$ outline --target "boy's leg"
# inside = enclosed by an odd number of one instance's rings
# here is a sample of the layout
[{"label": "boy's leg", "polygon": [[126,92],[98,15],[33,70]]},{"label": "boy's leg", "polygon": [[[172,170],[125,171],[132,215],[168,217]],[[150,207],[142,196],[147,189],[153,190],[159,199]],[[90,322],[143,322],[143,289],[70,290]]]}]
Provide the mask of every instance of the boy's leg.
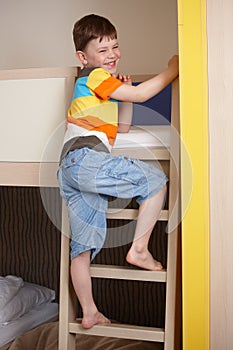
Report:
[{"label": "boy's leg", "polygon": [[148,245],[151,234],[154,227],[160,215],[161,210],[163,205],[166,191],[166,185],[156,195],[146,200],[141,204],[139,208],[139,212],[134,238],[132,245],[127,255],[126,259],[129,263],[145,269],[152,270],[159,270],[163,269],[162,264],[154,259],[148,249]]},{"label": "boy's leg", "polygon": [[87,329],[90,328],[96,324],[105,324],[110,322],[104,315],[99,312],[97,308],[93,299],[92,292],[92,287],[90,271],[90,250],[84,252],[80,254],[75,258],[71,262],[71,275],[74,288],[77,296],[81,305],[83,313],[82,326]]},{"label": "boy's leg", "polygon": [[[61,194],[65,198],[67,205],[71,233],[71,276],[74,289],[81,306],[83,314],[82,324],[83,328],[90,328],[96,324],[111,323],[103,314],[101,314],[98,310],[95,304],[92,293],[92,284],[90,272],[90,262],[101,248],[104,243],[106,232],[106,221],[107,201],[105,197],[96,193],[84,192],[80,192],[78,174],[79,176],[80,161],[85,158],[85,149],[81,149],[67,155],[58,173]],[[82,177],[84,183],[90,184],[94,173],[90,171],[89,179],[85,173]],[[92,164],[96,163],[92,159]]]}]

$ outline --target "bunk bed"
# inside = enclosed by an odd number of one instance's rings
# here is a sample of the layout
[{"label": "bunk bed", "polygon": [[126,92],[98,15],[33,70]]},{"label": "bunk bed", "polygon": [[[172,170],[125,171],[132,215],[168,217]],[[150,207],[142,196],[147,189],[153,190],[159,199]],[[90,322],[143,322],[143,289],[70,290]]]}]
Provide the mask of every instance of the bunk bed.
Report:
[{"label": "bunk bed", "polygon": [[[64,233],[68,232],[65,210],[58,196],[56,174],[64,129],[64,118],[72,95],[75,79],[78,73],[77,68],[48,68],[5,71],[0,72],[1,115],[4,116],[4,126],[0,132],[0,174],[1,194],[5,195],[17,188],[23,197],[22,202],[27,196],[23,190],[35,191],[31,196],[40,202],[38,212],[28,212],[24,215],[37,214],[44,206],[46,213],[41,216],[39,223],[46,222],[46,232],[51,231],[51,236],[45,233],[41,241],[34,238],[38,246],[43,272],[37,266],[36,271],[31,271],[24,275],[26,279],[54,289],[56,293],[56,300],[60,305],[60,322],[48,322],[55,319],[55,315],[43,320],[41,325],[18,338],[10,345],[3,347],[15,350],[21,347],[21,341],[25,340],[25,345],[33,339],[45,337],[57,348],[64,350],[78,342],[80,349],[90,348],[90,342],[94,341],[96,348],[106,349],[128,348],[140,349],[142,342],[145,349],[155,348],[154,338],[149,336],[135,337],[129,327],[122,330],[121,325],[126,310],[121,311],[119,329],[101,330],[98,326],[93,328],[97,331],[74,335],[83,331],[77,330],[78,322],[74,325],[75,315],[71,305],[76,305],[69,279],[69,237]],[[159,230],[164,231],[170,217],[170,242],[167,248],[167,234],[162,232],[165,242],[155,242],[159,246],[165,246],[164,253],[157,252],[168,270],[154,274],[131,270],[131,278],[121,276],[126,270],[112,265],[118,264],[123,265],[124,247],[114,253],[115,261],[111,256],[111,250],[104,249],[94,263],[92,270],[95,281],[94,288],[97,294],[105,288],[106,277],[114,283],[108,293],[117,288],[127,289],[129,285],[115,286],[113,279],[129,282],[138,281],[143,284],[148,283],[153,296],[153,288],[150,283],[157,282],[159,290],[155,292],[167,300],[162,307],[161,317],[164,321],[158,334],[157,346],[160,350],[166,333],[167,344],[174,344],[179,337],[179,316],[175,319],[179,313],[179,304],[176,304],[178,287],[177,280],[177,263],[179,207],[178,203],[179,189],[178,80],[172,86],[172,121],[162,123],[157,120],[156,125],[134,125],[129,134],[118,135],[113,154],[124,154],[150,162],[159,160],[164,170],[170,178],[168,204],[161,216],[162,226]],[[118,220],[123,228],[126,221],[134,221],[137,215],[137,209],[133,203],[126,208],[125,202],[118,202],[122,210],[118,208],[113,200],[108,213],[108,221]],[[8,266],[0,273],[7,274],[18,271],[16,267]],[[61,244],[61,275],[60,292],[58,286],[60,257],[60,242]],[[5,253],[4,249],[10,245],[2,247],[2,254],[4,261],[9,259],[10,252]],[[137,82],[150,77],[140,75],[133,78]],[[12,201],[20,204],[19,198],[13,192]],[[56,214],[51,209],[51,197],[56,206]],[[137,322],[134,315],[129,315],[129,323]],[[13,214],[15,221],[20,208],[16,207]],[[111,300],[106,305],[107,309],[112,307],[115,301]],[[51,254],[51,260],[45,261],[45,254]],[[117,319],[118,310],[112,313],[112,318]],[[146,324],[151,327],[151,315]],[[28,225],[23,217],[21,225]],[[0,203],[5,207],[3,195]],[[34,259],[26,247],[29,258]],[[56,264],[56,270],[50,268],[52,264]],[[20,256],[15,261],[16,266],[20,260]],[[63,212],[63,219],[57,212]],[[25,240],[23,230],[21,240]],[[138,114],[142,112],[138,106]],[[34,262],[31,269],[36,268]],[[73,314],[73,321],[69,323]],[[31,328],[38,326],[31,324]],[[9,205],[8,216],[11,209]],[[58,328],[60,337],[58,341]],[[110,335],[104,336],[109,331]],[[155,330],[153,326],[151,333]]]}]

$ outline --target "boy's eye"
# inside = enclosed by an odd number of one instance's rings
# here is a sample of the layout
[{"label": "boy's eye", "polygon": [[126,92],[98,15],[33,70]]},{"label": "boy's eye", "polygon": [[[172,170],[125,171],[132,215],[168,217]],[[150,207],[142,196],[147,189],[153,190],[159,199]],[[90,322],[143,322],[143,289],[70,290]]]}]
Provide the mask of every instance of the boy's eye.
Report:
[{"label": "boy's eye", "polygon": [[99,49],[99,53],[106,52],[106,50],[104,49],[100,50]]}]

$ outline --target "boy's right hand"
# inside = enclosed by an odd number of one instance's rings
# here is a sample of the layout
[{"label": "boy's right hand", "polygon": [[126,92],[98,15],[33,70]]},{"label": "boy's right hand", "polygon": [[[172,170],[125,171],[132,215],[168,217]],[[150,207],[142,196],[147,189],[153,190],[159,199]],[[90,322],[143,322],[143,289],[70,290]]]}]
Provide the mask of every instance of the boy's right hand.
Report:
[{"label": "boy's right hand", "polygon": [[179,69],[179,56],[177,55],[173,55],[175,56],[172,56],[170,60],[168,62],[168,67],[172,69],[177,72],[177,76],[178,75]]}]

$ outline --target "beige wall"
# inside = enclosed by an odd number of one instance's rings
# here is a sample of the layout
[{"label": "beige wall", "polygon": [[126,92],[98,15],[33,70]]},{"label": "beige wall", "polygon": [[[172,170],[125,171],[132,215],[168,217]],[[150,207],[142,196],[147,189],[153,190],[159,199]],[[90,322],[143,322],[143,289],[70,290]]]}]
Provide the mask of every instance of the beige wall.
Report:
[{"label": "beige wall", "polygon": [[102,0],[89,0],[83,1],[75,0],[0,0],[0,45],[1,49],[0,62],[0,69],[36,67],[68,66],[77,65],[75,57],[71,34],[73,23],[84,14],[96,13],[107,17],[117,26],[121,48],[123,52],[123,58],[119,68],[125,73],[153,73],[159,71],[165,67],[168,59],[173,53],[177,53],[177,23],[176,0],[120,0],[116,1]]},{"label": "beige wall", "polygon": [[233,4],[232,0],[207,0],[208,47],[209,67],[209,119],[210,141],[210,260],[210,312],[211,350],[231,350],[233,345],[233,333],[232,329],[233,319],[233,135],[233,114],[232,110],[233,94],[233,71],[232,67],[233,57],[233,23],[232,19],[233,9]]}]

